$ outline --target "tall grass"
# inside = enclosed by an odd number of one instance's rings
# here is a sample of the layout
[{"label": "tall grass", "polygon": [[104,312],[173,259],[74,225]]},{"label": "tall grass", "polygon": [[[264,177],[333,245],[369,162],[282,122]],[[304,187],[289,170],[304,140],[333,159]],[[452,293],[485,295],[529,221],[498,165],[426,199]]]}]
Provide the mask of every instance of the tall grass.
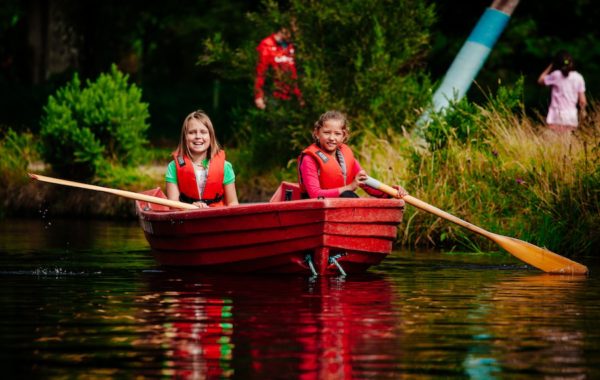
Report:
[{"label": "tall grass", "polygon": [[[600,144],[600,112],[594,108],[575,134],[557,134],[547,129],[540,121],[498,104],[489,103],[486,107],[476,107],[480,133],[476,139],[460,139],[450,134],[440,149],[423,149],[410,136],[397,134],[386,140],[367,135],[360,149],[363,167],[384,182],[401,184],[414,196],[491,231],[519,238],[556,251],[575,255],[592,253],[600,247]],[[399,241],[406,245],[462,246],[471,249],[488,250],[494,247],[492,243],[476,236],[462,228],[407,205]]]},{"label": "tall grass", "polygon": [[29,164],[34,161],[39,160],[40,156],[38,139],[30,132],[26,132],[18,133],[9,128],[4,133],[0,134],[0,186],[5,187],[15,183],[22,183],[26,181],[26,170]]}]

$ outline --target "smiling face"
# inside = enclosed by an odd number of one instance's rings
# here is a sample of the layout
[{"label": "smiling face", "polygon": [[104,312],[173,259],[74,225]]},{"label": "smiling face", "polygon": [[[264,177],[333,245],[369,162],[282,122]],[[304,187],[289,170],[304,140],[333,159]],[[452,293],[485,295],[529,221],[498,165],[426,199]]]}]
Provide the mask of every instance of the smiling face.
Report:
[{"label": "smiling face", "polygon": [[330,119],[323,122],[323,125],[314,132],[314,136],[317,140],[321,148],[326,152],[332,155],[338,147],[345,142],[348,133],[345,127],[345,124],[343,120],[335,119]]},{"label": "smiling face", "polygon": [[206,158],[208,150],[211,145],[211,138],[209,128],[198,120],[193,118],[191,118],[187,123],[186,134],[185,134],[187,150],[192,159],[197,160]]}]

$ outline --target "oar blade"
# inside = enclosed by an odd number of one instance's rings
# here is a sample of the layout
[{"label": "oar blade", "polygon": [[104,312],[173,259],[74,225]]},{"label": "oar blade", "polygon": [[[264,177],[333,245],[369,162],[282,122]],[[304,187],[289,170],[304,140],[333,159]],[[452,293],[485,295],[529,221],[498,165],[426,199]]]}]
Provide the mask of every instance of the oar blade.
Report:
[{"label": "oar blade", "polygon": [[524,262],[545,272],[555,274],[584,275],[588,273],[588,268],[585,266],[548,250],[520,240],[513,238],[499,235],[495,235],[493,240],[510,253]]}]

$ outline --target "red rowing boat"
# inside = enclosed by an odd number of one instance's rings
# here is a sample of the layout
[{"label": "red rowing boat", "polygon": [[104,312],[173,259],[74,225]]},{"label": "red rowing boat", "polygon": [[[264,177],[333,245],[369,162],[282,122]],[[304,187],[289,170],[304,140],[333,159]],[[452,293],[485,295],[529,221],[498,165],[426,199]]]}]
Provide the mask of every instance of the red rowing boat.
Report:
[{"label": "red rowing boat", "polygon": [[[355,198],[340,198],[300,200],[297,184],[283,182],[269,202],[244,204],[227,207],[180,211],[143,201],[135,201],[140,222],[154,255],[160,264],[168,266],[192,266],[214,271],[324,274],[340,274],[360,272],[380,262],[390,253],[397,234],[397,227],[403,217],[404,201],[395,199]],[[153,196],[167,198],[159,188],[142,193]]]}]

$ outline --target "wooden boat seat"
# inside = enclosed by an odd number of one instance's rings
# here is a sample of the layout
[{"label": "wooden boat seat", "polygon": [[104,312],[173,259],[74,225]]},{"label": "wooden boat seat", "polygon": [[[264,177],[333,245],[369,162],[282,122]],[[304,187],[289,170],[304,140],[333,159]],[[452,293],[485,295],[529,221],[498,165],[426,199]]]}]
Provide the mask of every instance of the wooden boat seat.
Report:
[{"label": "wooden boat seat", "polygon": [[295,200],[301,200],[300,187],[298,183],[295,183],[283,181],[273,195],[270,200],[270,202],[279,202]]}]

